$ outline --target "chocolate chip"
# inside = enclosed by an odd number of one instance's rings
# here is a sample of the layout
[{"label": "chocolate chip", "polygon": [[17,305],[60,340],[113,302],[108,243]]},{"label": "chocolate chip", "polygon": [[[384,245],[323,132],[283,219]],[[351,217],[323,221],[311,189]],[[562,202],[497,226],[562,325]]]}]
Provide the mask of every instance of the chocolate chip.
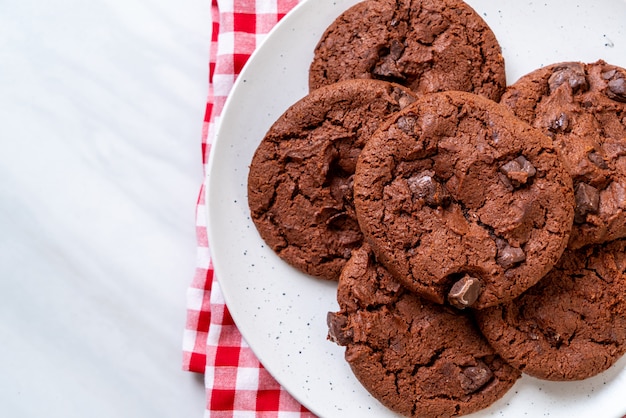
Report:
[{"label": "chocolate chip", "polygon": [[587,156],[590,161],[599,168],[605,169],[609,168],[601,154],[599,154],[595,152],[590,152]]},{"label": "chocolate chip", "polygon": [[415,101],[415,97],[406,94],[402,94],[398,100],[398,102],[400,109],[403,109]]},{"label": "chocolate chip", "polygon": [[605,80],[609,80],[615,75],[616,71],[616,69],[612,69],[604,72],[601,74],[603,79]]},{"label": "chocolate chip", "polygon": [[510,182],[513,187],[519,187],[525,184],[536,174],[536,170],[532,164],[523,156],[519,156],[500,167],[500,170]]},{"label": "chocolate chip", "polygon": [[396,126],[402,131],[410,135],[414,133],[415,126],[417,125],[417,118],[413,115],[409,114],[405,115],[399,117],[396,122]]},{"label": "chocolate chip", "polygon": [[549,126],[548,127],[551,131],[556,132],[564,132],[568,130],[570,124],[569,121],[569,117],[564,113],[560,113],[558,117],[550,122]]},{"label": "chocolate chip", "polygon": [[614,68],[609,70],[602,73],[602,78],[607,81],[607,87],[605,93],[608,97],[616,101],[626,102],[626,75],[623,70],[618,70]]},{"label": "chocolate chip", "polygon": [[585,216],[589,213],[597,213],[599,209],[599,203],[600,193],[596,188],[588,184],[580,182],[575,189],[575,200],[576,204],[575,213],[575,220],[580,223],[584,222]]},{"label": "chocolate chip", "polygon": [[382,47],[378,53],[379,61],[372,70],[372,73],[383,78],[394,78],[399,80],[403,80],[406,78],[398,67],[397,64],[398,59],[401,57],[404,50],[404,46],[400,41],[393,39],[388,47]]},{"label": "chocolate chip", "polygon": [[415,177],[412,177],[407,180],[411,191],[418,199],[423,199],[428,206],[435,207],[446,207],[450,202],[450,196],[445,187],[434,178],[434,172],[426,171]]},{"label": "chocolate chip", "polygon": [[551,328],[548,328],[542,331],[545,337],[549,344],[553,347],[558,348],[562,345],[564,341],[561,335],[555,330]]},{"label": "chocolate chip", "polygon": [[333,342],[341,346],[345,346],[352,341],[352,330],[346,328],[348,322],[346,317],[337,313],[328,312],[327,317],[327,325],[329,329],[328,335],[328,339]]},{"label": "chocolate chip", "polygon": [[622,102],[626,102],[626,81],[622,76],[619,78],[615,78],[608,82],[608,87],[607,96],[614,100]]},{"label": "chocolate chip", "polygon": [[393,39],[391,42],[389,50],[389,54],[392,59],[396,60],[400,58],[405,48],[403,44],[397,40]]},{"label": "chocolate chip", "polygon": [[465,274],[462,278],[454,283],[448,294],[448,300],[451,305],[459,309],[463,309],[474,304],[478,298],[482,290],[481,282],[478,278],[470,276],[469,274]]},{"label": "chocolate chip", "polygon": [[468,394],[472,393],[485,386],[493,378],[493,373],[487,365],[479,360],[477,365],[464,368],[459,378],[461,387],[467,395]]},{"label": "chocolate chip", "polygon": [[506,189],[510,191],[511,192],[515,190],[511,182],[506,175],[499,171],[498,176],[504,185]]},{"label": "chocolate chip", "polygon": [[548,80],[550,91],[551,94],[562,85],[567,83],[571,89],[574,94],[579,90],[586,91],[588,87],[587,79],[586,78],[584,68],[581,64],[575,63],[570,63],[563,66],[556,68]]},{"label": "chocolate chip", "polygon": [[517,247],[513,247],[508,244],[509,243],[502,239],[496,239],[497,253],[496,261],[503,268],[507,269],[511,267],[524,261],[525,259],[525,253],[521,248]]}]

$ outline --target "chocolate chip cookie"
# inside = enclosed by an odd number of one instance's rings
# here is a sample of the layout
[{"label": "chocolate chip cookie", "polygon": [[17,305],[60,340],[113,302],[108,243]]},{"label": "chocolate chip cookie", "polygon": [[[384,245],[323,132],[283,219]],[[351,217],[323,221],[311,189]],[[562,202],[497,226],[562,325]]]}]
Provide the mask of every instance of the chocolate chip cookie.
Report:
[{"label": "chocolate chip cookie", "polygon": [[504,395],[520,376],[519,372],[504,362],[487,343],[469,317],[464,313],[449,307],[424,301],[402,287],[375,259],[366,245],[354,251],[340,277],[337,296],[341,311],[328,314],[329,339],[346,348],[345,357],[357,378],[372,395],[387,407],[406,416],[423,417],[442,417],[463,415],[485,408]]},{"label": "chocolate chip cookie", "polygon": [[459,0],[368,0],[351,7],[336,19],[326,30],[315,49],[309,72],[309,85],[311,90],[337,81],[354,78],[371,78],[392,81],[409,87],[417,93],[426,93],[447,90],[459,90],[472,92],[483,95],[493,100],[499,99],[506,85],[504,63],[500,47],[494,34],[485,22],[470,6]]},{"label": "chocolate chip cookie", "polygon": [[513,110],[516,115],[538,128],[551,137],[574,181],[576,201],[576,214],[569,247],[576,249],[588,244],[599,243],[626,236],[626,70],[602,61],[589,64],[574,62],[557,63],[534,71],[524,76],[508,88],[500,101]]},{"label": "chocolate chip cookie", "polygon": [[248,201],[252,218],[260,235],[281,258],[293,266],[311,275],[336,281],[352,249],[361,246],[362,236],[355,213],[352,195],[353,176],[358,155],[371,134],[387,116],[403,108],[414,100],[412,92],[404,87],[380,80],[350,80],[316,90],[293,105],[273,124],[257,148],[251,163],[248,179]]},{"label": "chocolate chip cookie", "polygon": [[379,259],[407,288],[436,303],[448,302],[457,307],[485,308],[513,299],[540,280],[557,262],[566,246],[574,215],[574,195],[571,179],[561,163],[549,138],[513,115],[505,107],[483,97],[465,92],[441,92],[420,97],[411,105],[388,119],[370,139],[359,158],[354,179],[354,199],[361,230]]},{"label": "chocolate chip cookie", "polygon": [[589,246],[576,250],[567,250],[555,268],[543,279],[519,298],[506,304],[476,312],[477,321],[488,341],[510,364],[523,372],[541,379],[558,380],[577,380],[584,379],[604,371],[620,358],[626,350],[626,240],[618,240],[608,243]]}]

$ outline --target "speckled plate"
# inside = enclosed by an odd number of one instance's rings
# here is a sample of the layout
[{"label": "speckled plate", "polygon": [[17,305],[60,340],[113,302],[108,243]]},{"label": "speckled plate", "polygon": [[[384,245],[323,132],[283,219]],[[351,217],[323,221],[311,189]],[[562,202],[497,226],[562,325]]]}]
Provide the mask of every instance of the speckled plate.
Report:
[{"label": "speckled plate", "polygon": [[[273,30],[251,58],[238,79],[226,103],[211,153],[207,178],[208,192],[208,231],[214,265],[221,289],[234,319],[246,340],[264,365],[289,392],[314,413],[324,417],[395,416],[367,393],[353,376],[343,357],[343,349],[326,340],[326,312],[337,310],[335,284],[314,279],[296,271],[280,260],[261,240],[249,216],[246,187],[248,167],[255,149],[272,123],[288,107],[307,93],[307,72],[317,40],[332,20],[356,1],[352,0],[307,0],[290,12]],[[509,83],[538,67],[560,61],[576,60],[590,62],[601,59],[626,68],[626,0],[563,0],[519,1],[470,0],[469,4],[484,18],[494,31],[503,49]],[[487,409],[473,415],[477,417],[498,416],[513,417],[548,416],[555,417],[622,417],[626,412],[626,357],[603,374],[581,382],[559,383],[541,381],[524,376],[506,396]]]}]

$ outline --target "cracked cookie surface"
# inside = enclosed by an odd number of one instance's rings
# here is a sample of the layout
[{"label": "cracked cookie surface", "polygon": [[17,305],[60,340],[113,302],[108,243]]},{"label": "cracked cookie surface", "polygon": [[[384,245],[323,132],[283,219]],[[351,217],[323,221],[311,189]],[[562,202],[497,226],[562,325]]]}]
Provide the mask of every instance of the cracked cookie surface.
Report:
[{"label": "cracked cookie surface", "polygon": [[470,91],[495,100],[499,99],[506,85],[504,63],[500,47],[492,31],[477,13],[466,3],[456,0],[381,0],[371,1],[367,0],[352,7],[339,16],[326,30],[316,47],[309,71],[309,86],[311,90],[341,80],[353,78],[371,78],[391,81],[407,86],[417,93],[426,93],[448,90]]},{"label": "cracked cookie surface", "polygon": [[602,61],[592,63],[566,62],[554,64],[535,70],[508,87],[500,102],[509,107],[515,114],[551,137],[573,179],[576,193],[576,216],[568,247],[576,249],[588,244],[600,243],[626,236],[626,70]]},{"label": "cracked cookie surface", "polygon": [[357,158],[366,141],[385,118],[414,101],[414,93],[402,86],[378,80],[349,80],[319,89],[302,98],[279,117],[262,140],[253,156],[248,177],[248,202],[253,222],[264,241],[286,262],[306,273],[329,280],[336,280],[352,249],[361,246],[362,236],[356,217],[353,202],[352,184]]},{"label": "cracked cookie surface", "polygon": [[402,111],[389,118],[372,137],[359,157],[354,182],[354,199],[361,230],[379,259],[407,288],[436,303],[449,303],[457,307],[485,308],[513,299],[533,285],[550,270],[560,257],[567,243],[574,215],[574,197],[571,179],[563,167],[548,137],[515,117],[503,106],[477,95],[461,92],[440,92],[421,97]]},{"label": "cracked cookie surface", "polygon": [[492,346],[512,365],[525,373],[542,379],[555,380],[578,380],[587,378],[606,370],[626,352],[626,240],[618,240],[610,243],[589,246],[576,250],[566,250],[561,260],[549,274],[520,297],[510,303],[476,312],[476,319],[483,333]]},{"label": "cracked cookie surface", "polygon": [[504,362],[486,342],[467,314],[446,306],[434,304],[421,299],[401,286],[375,258],[368,245],[354,251],[340,277],[337,295],[340,311],[328,314],[329,339],[346,348],[345,357],[357,378],[374,397],[389,408],[405,416],[426,417],[446,417],[464,415],[487,407],[505,394],[520,376],[519,372]]}]

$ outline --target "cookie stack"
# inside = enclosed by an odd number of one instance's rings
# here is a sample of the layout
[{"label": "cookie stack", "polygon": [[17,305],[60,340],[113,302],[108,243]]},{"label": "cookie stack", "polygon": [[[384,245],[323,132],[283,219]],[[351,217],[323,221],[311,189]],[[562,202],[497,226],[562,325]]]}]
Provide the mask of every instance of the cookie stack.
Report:
[{"label": "cookie stack", "polygon": [[338,282],[339,312],[328,314],[329,339],[347,348],[345,358],[364,387],[388,408],[407,416],[435,417],[464,415],[487,407],[509,390],[522,373],[549,380],[581,380],[607,370],[626,350],[626,70],[606,63],[560,63],[538,69],[512,85],[505,86],[504,63],[497,40],[485,22],[468,5],[458,0],[367,0],[345,11],[322,35],[309,71],[310,93],[281,115],[264,137],[254,155],[248,178],[248,203],[259,234],[284,261],[313,276]]}]

